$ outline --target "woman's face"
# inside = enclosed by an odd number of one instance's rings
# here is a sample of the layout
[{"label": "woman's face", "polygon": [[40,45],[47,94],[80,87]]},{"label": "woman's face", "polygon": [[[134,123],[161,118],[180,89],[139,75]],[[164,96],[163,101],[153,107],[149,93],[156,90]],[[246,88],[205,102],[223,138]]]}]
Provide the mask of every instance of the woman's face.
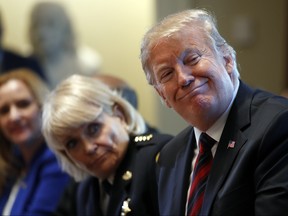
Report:
[{"label": "woman's face", "polygon": [[129,142],[129,135],[126,129],[126,123],[122,115],[116,114],[112,115],[102,112],[96,120],[83,125],[75,130],[69,131],[69,135],[64,137],[65,150],[68,156],[85,170],[91,174],[101,179],[105,179],[114,174],[125,155]]},{"label": "woman's face", "polygon": [[0,127],[3,134],[8,140],[20,147],[26,146],[33,141],[38,138],[41,133],[40,109],[38,104],[35,99],[30,90],[24,82],[16,79],[12,79],[0,86]]}]

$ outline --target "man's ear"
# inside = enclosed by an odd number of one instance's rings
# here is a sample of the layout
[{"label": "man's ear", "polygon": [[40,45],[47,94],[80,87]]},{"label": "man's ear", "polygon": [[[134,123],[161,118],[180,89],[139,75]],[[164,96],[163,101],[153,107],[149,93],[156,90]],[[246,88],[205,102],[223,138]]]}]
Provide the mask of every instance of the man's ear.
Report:
[{"label": "man's ear", "polygon": [[154,86],[154,87],[158,94],[161,98],[162,103],[164,103],[168,108],[172,108],[172,107],[169,102],[168,102],[166,98],[160,89],[156,86]]},{"label": "man's ear", "polygon": [[231,55],[225,55],[224,58],[225,63],[225,67],[229,75],[231,75],[233,71],[234,67],[234,61]]}]

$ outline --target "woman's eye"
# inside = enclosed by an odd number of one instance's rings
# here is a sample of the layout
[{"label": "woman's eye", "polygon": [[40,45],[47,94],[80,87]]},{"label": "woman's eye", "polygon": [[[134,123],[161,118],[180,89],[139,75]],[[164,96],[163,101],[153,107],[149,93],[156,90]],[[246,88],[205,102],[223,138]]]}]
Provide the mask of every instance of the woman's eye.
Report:
[{"label": "woman's eye", "polygon": [[75,148],[75,147],[77,144],[77,140],[73,139],[72,139],[68,141],[67,140],[66,147],[68,150]]},{"label": "woman's eye", "polygon": [[24,100],[19,100],[16,105],[17,105],[17,107],[21,108],[25,108],[29,107],[32,102],[33,101],[26,99],[22,99]]},{"label": "woman's eye", "polygon": [[0,108],[0,115],[4,115],[8,113],[10,109],[11,108],[7,105],[6,105]]},{"label": "woman's eye", "polygon": [[101,128],[101,124],[97,123],[92,123],[88,125],[87,129],[87,133],[89,136],[93,136],[98,135],[99,132]]}]

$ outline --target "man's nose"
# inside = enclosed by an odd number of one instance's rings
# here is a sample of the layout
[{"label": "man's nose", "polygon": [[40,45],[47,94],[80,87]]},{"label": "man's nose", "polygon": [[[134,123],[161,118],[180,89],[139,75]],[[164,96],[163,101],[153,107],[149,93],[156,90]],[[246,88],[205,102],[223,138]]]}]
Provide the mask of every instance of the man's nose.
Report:
[{"label": "man's nose", "polygon": [[178,81],[178,85],[182,87],[185,87],[190,85],[194,80],[195,79],[192,73],[192,72],[191,68],[188,67],[184,65],[178,65],[176,69]]}]

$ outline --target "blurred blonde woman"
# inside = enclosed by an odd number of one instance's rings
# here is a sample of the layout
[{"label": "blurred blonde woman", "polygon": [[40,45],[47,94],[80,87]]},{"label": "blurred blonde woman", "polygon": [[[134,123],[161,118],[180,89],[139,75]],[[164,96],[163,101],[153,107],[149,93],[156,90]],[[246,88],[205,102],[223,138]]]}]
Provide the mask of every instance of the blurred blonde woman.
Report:
[{"label": "blurred blonde woman", "polygon": [[172,136],[161,134],[153,134],[146,133],[146,126],[142,117],[129,102],[122,98],[117,92],[110,89],[107,85],[96,79],[80,75],[73,75],[65,80],[53,91],[45,102],[43,114],[43,132],[50,147],[55,153],[61,163],[63,169],[73,176],[75,180],[82,182],[78,185],[76,215],[117,215],[129,213],[133,215],[158,215],[158,207],[154,171],[155,157],[159,150]]},{"label": "blurred blonde woman", "polygon": [[53,153],[47,147],[43,136],[41,132],[41,123],[42,105],[48,90],[46,85],[34,72],[27,69],[16,69],[0,76],[0,133],[1,137],[0,156],[1,171],[0,182],[0,211],[1,215],[49,215],[54,211],[62,193],[64,187],[69,179],[68,175],[62,172]]}]

